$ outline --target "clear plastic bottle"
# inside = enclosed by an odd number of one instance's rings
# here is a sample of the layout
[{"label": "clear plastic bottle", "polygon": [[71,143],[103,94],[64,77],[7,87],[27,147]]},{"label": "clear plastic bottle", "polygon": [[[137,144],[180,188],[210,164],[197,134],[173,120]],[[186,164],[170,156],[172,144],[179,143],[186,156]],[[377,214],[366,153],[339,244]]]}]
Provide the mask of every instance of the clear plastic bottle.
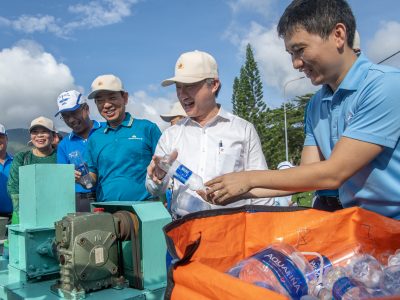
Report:
[{"label": "clear plastic bottle", "polygon": [[160,160],[158,166],[170,176],[175,178],[190,189],[194,191],[205,190],[205,186],[204,185],[203,180],[198,174],[194,173],[188,168],[179,162],[178,160],[170,161],[170,156],[167,154]]},{"label": "clear plastic bottle", "polygon": [[382,283],[382,290],[386,291],[391,295],[400,295],[400,265],[392,265],[394,266],[389,266],[385,267],[383,271],[384,273],[384,279]]},{"label": "clear plastic bottle", "polygon": [[350,263],[348,267],[349,275],[359,284],[369,289],[378,289],[381,287],[384,275],[383,271],[382,266],[373,256],[366,254],[360,255],[353,258]]},{"label": "clear plastic bottle", "polygon": [[314,279],[314,277],[310,277],[305,274],[313,274],[311,266],[303,255],[290,245],[283,243],[276,243],[258,252],[252,256],[243,260],[229,270],[227,273],[242,280],[256,285],[262,287],[267,288],[276,292],[290,297],[293,299],[298,299],[308,294],[308,282]]},{"label": "clear plastic bottle", "polygon": [[367,289],[362,286],[356,284],[353,280],[348,277],[340,277],[334,284],[332,290],[332,299],[337,300],[356,300],[372,298],[373,297],[367,290]]},{"label": "clear plastic bottle", "polygon": [[395,253],[395,254],[389,256],[388,261],[388,266],[400,265],[400,249],[397,249]]},{"label": "clear plastic bottle", "polygon": [[68,154],[71,163],[75,165],[75,170],[80,171],[81,173],[80,183],[87,189],[91,189],[93,186],[92,178],[91,177],[86,163],[83,159],[81,153],[78,151],[74,151]]}]

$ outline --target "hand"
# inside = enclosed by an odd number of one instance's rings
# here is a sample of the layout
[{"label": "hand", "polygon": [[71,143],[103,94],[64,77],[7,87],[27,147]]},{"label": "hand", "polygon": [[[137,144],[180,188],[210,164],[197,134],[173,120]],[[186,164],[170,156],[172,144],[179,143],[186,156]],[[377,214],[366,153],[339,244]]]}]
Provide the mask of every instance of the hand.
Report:
[{"label": "hand", "polygon": [[75,181],[76,183],[80,183],[81,176],[81,172],[77,170],[74,171]]},{"label": "hand", "polygon": [[237,199],[241,195],[247,193],[251,188],[250,181],[250,177],[244,172],[237,172],[223,175],[205,183],[206,186],[209,187],[206,192],[208,197],[204,200],[211,203],[219,205],[225,205],[230,203]]},{"label": "hand", "polygon": [[[155,182],[157,184],[161,184],[164,177],[165,177],[166,173],[167,172],[164,171],[159,167],[159,163],[162,158],[161,156],[157,156],[153,155],[152,160],[147,168],[147,173],[151,180]],[[178,153],[175,149],[171,154],[170,153],[169,160],[168,162],[171,163],[177,159]]]}]

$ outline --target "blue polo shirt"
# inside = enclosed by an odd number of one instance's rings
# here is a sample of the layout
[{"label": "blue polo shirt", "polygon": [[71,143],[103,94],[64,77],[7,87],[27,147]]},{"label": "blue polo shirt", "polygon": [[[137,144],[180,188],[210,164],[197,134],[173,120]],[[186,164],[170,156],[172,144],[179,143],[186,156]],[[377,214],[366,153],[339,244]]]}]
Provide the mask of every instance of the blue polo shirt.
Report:
[{"label": "blue polo shirt", "polygon": [[125,119],[117,128],[113,128],[107,125],[103,128],[94,132],[88,142],[87,151],[85,157],[91,172],[97,174],[97,201],[141,201],[152,197],[147,191],[145,187],[145,180],[148,166],[151,160],[161,133],[157,125],[147,120],[135,119],[128,113],[126,113]]},{"label": "blue polo shirt", "polygon": [[339,139],[343,136],[383,146],[383,150],[378,156],[344,183],[339,189],[339,197],[344,207],[358,206],[400,220],[400,190],[399,186],[400,174],[400,148],[399,144],[400,128],[399,118],[400,114],[400,70],[386,66],[372,64],[362,53],[351,68],[337,90],[333,93],[329,86],[325,85],[312,97],[307,113],[305,146],[318,146],[326,159],[330,157],[332,151]]},{"label": "blue polo shirt", "polygon": [[6,153],[6,157],[4,163],[4,165],[0,163],[0,213],[11,213],[13,212],[13,208],[12,201],[7,192],[7,182],[13,157]]},{"label": "blue polo shirt", "polygon": [[[88,139],[85,139],[72,132],[60,142],[57,148],[57,164],[71,164],[68,154],[74,151],[79,151],[83,155],[85,154]],[[95,186],[90,190],[83,188],[79,183],[75,183],[75,191],[81,193],[87,193],[96,190]],[[89,137],[98,129],[102,126],[98,121],[93,120],[93,126],[89,133]]]}]

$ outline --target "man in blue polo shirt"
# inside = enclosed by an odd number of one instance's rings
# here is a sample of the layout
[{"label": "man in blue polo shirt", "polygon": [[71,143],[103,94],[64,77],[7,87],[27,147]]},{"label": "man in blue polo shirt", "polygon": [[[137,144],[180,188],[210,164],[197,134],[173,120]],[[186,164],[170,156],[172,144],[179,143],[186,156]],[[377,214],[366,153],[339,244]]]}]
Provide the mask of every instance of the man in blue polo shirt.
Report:
[{"label": "man in blue polo shirt", "polygon": [[[69,154],[78,150],[81,155],[85,154],[88,138],[102,125],[98,122],[89,118],[89,107],[83,95],[75,90],[71,90],[62,93],[58,96],[57,101],[58,107],[59,109],[55,116],[60,115],[61,118],[72,131],[69,135],[62,139],[57,148],[57,163],[62,164],[68,164],[72,163]],[[86,212],[90,211],[90,202],[96,201],[95,187],[88,189],[79,182],[77,182],[75,186],[76,196],[76,211],[81,212]]]},{"label": "man in blue polo shirt", "polygon": [[291,55],[293,67],[305,73],[314,85],[324,85],[312,98],[308,107],[306,123],[306,133],[301,166],[281,171],[253,171],[254,174],[242,173],[229,174],[212,180],[206,184],[211,187],[208,192],[214,202],[218,203],[242,194],[254,188],[281,189],[289,191],[302,191],[322,189],[339,189],[339,197],[343,207],[358,206],[395,219],[400,219],[400,191],[399,187],[400,169],[400,123],[398,119],[400,114],[399,98],[400,94],[400,70],[371,63],[362,52],[359,56],[352,50],[356,24],[350,5],[344,0],[294,0],[286,9],[278,24],[278,33],[284,40],[287,52]]},{"label": "man in blue polo shirt", "polygon": [[0,123],[0,216],[4,217],[8,217],[10,220],[12,215],[13,209],[12,201],[7,192],[7,181],[9,176],[10,168],[13,158],[7,153],[7,149],[8,141],[7,133],[4,126]]},{"label": "man in blue polo shirt", "polygon": [[94,80],[91,87],[93,91],[89,94],[88,99],[94,99],[100,114],[105,118],[107,122],[104,128],[96,131],[89,140],[86,155],[88,165],[92,176],[97,183],[97,201],[138,201],[148,199],[152,197],[145,188],[145,182],[147,167],[151,160],[161,133],[157,125],[147,120],[133,118],[130,113],[126,112],[126,106],[128,102],[128,94],[124,89],[121,80],[113,75],[101,75]]}]

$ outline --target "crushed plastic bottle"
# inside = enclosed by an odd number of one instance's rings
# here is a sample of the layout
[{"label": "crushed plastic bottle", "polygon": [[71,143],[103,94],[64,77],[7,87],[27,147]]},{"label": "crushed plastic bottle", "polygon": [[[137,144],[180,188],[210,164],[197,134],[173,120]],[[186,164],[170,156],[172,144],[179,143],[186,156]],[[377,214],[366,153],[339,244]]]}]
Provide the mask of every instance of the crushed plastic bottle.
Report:
[{"label": "crushed plastic bottle", "polygon": [[394,255],[390,255],[388,259],[388,266],[400,265],[400,249],[397,249]]},{"label": "crushed plastic bottle", "polygon": [[89,189],[93,188],[93,184],[92,179],[89,173],[89,171],[87,165],[84,161],[80,152],[78,151],[74,151],[68,154],[71,163],[75,165],[75,170],[80,171],[81,173],[80,181],[83,186],[87,189]]},{"label": "crushed plastic bottle", "polygon": [[356,300],[372,298],[372,296],[367,290],[367,289],[362,286],[356,284],[353,280],[348,277],[342,277],[336,281],[333,286],[332,291],[332,299],[337,300]]},{"label": "crushed plastic bottle", "polygon": [[383,273],[384,271],[384,278],[381,286],[382,290],[389,291],[387,292],[391,295],[400,295],[400,265],[392,265],[394,266],[389,266],[384,268]]},{"label": "crushed plastic bottle", "polygon": [[244,281],[263,287],[267,288],[281,294],[288,296],[293,299],[298,299],[308,294],[308,282],[314,279],[312,268],[305,257],[293,247],[284,243],[276,243],[258,252],[252,256],[243,260],[229,270],[227,273]]},{"label": "crushed plastic bottle", "polygon": [[361,255],[353,258],[350,263],[348,267],[349,273],[352,278],[359,284],[369,289],[379,289],[382,283],[384,276],[382,266],[373,256],[367,254]]},{"label": "crushed plastic bottle", "polygon": [[175,178],[190,189],[194,191],[205,190],[205,185],[204,187],[203,179],[197,174],[193,172],[188,168],[179,162],[178,160],[170,161],[170,156],[167,154],[160,160],[158,166],[171,177]]}]

